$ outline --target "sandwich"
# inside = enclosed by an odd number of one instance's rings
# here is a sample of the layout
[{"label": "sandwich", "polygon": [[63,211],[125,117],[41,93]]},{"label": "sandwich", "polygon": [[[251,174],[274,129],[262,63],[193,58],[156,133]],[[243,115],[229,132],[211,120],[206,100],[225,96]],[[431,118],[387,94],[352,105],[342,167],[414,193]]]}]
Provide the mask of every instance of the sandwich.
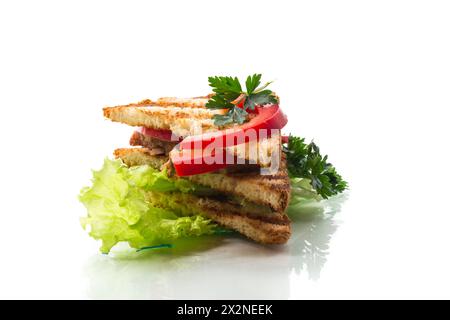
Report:
[{"label": "sandwich", "polygon": [[89,228],[91,237],[102,241],[101,252],[108,253],[118,242],[126,242],[137,250],[170,246],[181,238],[211,234],[235,232],[250,240],[266,245],[281,245],[286,243],[291,235],[291,221],[286,212],[289,207],[310,199],[321,200],[345,191],[347,184],[313,142],[307,144],[303,138],[282,135],[281,130],[287,122],[287,117],[281,110],[278,96],[267,88],[270,83],[261,85],[261,74],[247,77],[244,91],[237,77],[212,77],[208,79],[213,92],[209,95],[190,98],[167,97],[123,105],[102,108],[106,119],[133,127],[128,147],[114,149],[113,159],[105,159],[103,168],[94,172],[91,186],[82,189],[79,197],[89,214],[81,220],[83,227]]}]

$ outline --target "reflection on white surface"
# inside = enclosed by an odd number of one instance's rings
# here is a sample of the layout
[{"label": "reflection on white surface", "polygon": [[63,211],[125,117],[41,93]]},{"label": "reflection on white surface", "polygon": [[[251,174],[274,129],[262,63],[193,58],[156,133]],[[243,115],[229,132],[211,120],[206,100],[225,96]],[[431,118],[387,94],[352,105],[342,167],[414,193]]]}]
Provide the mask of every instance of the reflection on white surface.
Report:
[{"label": "reflection on white surface", "polygon": [[338,226],[338,221],[336,221],[335,216],[340,210],[342,204],[347,198],[347,194],[342,194],[337,197],[330,199],[319,204],[313,204],[307,207],[303,207],[301,212],[297,214],[293,213],[289,215],[293,221],[293,233],[291,241],[289,244],[291,256],[296,257],[296,262],[292,263],[292,268],[297,275],[301,272],[307,272],[309,280],[319,280],[320,273],[326,262],[329,248],[329,243]]},{"label": "reflection on white surface", "polygon": [[288,244],[284,246],[262,246],[244,239],[238,235],[204,237],[197,239],[190,239],[176,244],[174,248],[137,253],[133,252],[116,252],[115,257],[96,255],[87,260],[84,271],[87,282],[87,296],[94,299],[115,298],[140,299],[187,299],[191,298],[224,299],[286,299],[290,297],[292,274],[307,273],[309,280],[317,280],[326,262],[329,249],[329,243],[338,226],[335,216],[346,197],[345,195],[324,202],[320,205],[314,204],[302,207],[301,212],[290,213],[293,223],[293,234]]}]

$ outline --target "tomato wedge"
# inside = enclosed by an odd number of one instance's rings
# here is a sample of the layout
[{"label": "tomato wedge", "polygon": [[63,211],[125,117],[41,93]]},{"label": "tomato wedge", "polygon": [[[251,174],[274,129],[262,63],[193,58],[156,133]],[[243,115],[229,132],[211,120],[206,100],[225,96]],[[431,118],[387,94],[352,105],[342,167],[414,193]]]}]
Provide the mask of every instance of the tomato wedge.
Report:
[{"label": "tomato wedge", "polygon": [[164,141],[170,141],[168,142],[178,141],[178,139],[173,140],[172,137],[172,132],[171,130],[159,129],[152,129],[144,127],[140,127],[140,131],[143,135],[155,138]]},{"label": "tomato wedge", "polygon": [[226,147],[249,142],[261,138],[270,137],[272,129],[280,129],[284,127],[288,121],[286,115],[283,113],[278,105],[273,105],[266,107],[255,107],[255,116],[245,123],[237,127],[228,129],[199,135],[189,136],[180,142],[180,149],[204,149],[212,143]]}]

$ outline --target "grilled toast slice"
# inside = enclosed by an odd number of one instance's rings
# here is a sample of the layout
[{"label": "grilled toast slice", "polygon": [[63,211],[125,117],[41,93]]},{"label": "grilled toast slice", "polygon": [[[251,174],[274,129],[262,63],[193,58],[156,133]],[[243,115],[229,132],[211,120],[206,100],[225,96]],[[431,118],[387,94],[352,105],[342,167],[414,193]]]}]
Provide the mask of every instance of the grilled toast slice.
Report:
[{"label": "grilled toast slice", "polygon": [[[277,173],[273,175],[260,175],[259,172],[255,173],[235,174],[228,174],[221,172],[195,175],[183,177],[194,182],[214,189],[221,192],[242,197],[254,203],[267,206],[276,212],[284,212],[289,203],[291,190],[289,177],[287,173],[286,162],[283,156],[281,160],[280,167]],[[159,169],[168,162],[169,158],[163,155],[155,156],[146,148],[126,148],[115,150],[114,154],[116,158],[120,158],[126,165],[131,166],[147,164],[155,168]]]},{"label": "grilled toast slice", "polygon": [[221,129],[214,124],[213,116],[219,114],[225,114],[228,109],[208,109],[204,107],[205,98],[190,98],[186,99],[180,98],[161,98],[156,101],[146,100],[136,103],[112,107],[107,107],[103,108],[103,113],[105,117],[113,121],[127,124],[131,126],[137,126],[158,129],[171,130],[175,135],[184,137],[197,134],[216,131]]},{"label": "grilled toast slice", "polygon": [[170,203],[159,200],[160,194],[156,192],[148,192],[148,196],[153,204],[159,204],[161,208],[180,210],[181,206],[185,214],[199,214],[212,220],[222,226],[228,228],[235,230],[249,238],[257,242],[264,244],[283,244],[287,242],[291,234],[291,224],[289,218],[284,214],[263,215],[265,214],[256,215],[248,214],[244,208],[232,202],[226,201],[222,201],[206,197],[200,197],[189,194],[175,193],[171,194],[171,199]]}]

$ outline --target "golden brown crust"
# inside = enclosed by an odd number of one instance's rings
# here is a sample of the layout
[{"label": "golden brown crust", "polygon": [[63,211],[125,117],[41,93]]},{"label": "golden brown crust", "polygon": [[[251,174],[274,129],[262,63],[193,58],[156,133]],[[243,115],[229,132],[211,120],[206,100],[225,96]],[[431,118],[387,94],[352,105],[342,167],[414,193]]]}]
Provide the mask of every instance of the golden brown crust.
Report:
[{"label": "golden brown crust", "polygon": [[257,219],[259,221],[263,221],[271,224],[286,225],[290,225],[290,219],[285,213],[266,210],[261,207],[253,208],[248,207],[248,203],[241,204],[231,200],[223,200],[215,198],[202,198],[202,208],[211,212],[215,212],[219,215],[224,212],[231,213],[235,215],[246,217],[253,219]]},{"label": "golden brown crust", "polygon": [[155,105],[156,102],[150,99],[145,99],[138,102],[128,104],[124,105],[119,105],[114,107],[139,107],[151,105]]},{"label": "golden brown crust", "polygon": [[248,217],[236,216],[231,214],[215,211],[217,212],[207,212],[205,215],[219,224],[223,226],[237,231],[255,241],[264,244],[285,244],[289,239],[291,235],[291,225],[282,225],[266,222],[259,219],[255,219]]},{"label": "golden brown crust", "polygon": [[272,221],[269,218],[265,219],[261,216],[256,217],[248,215],[242,214],[236,211],[228,211],[224,205],[219,202],[215,204],[213,200],[209,200],[207,204],[200,204],[204,216],[209,218],[223,226],[237,231],[251,239],[257,242],[265,244],[283,244],[287,242],[291,234],[291,226],[290,221],[286,214],[282,214],[282,218],[278,222]]},{"label": "golden brown crust", "polygon": [[176,135],[181,136],[186,136],[215,131],[221,129],[214,124],[213,116],[219,114],[223,114],[227,111],[224,109],[210,109],[195,107],[186,107],[170,106],[164,107],[160,106],[156,106],[152,103],[148,104],[139,103],[125,106],[107,107],[103,108],[103,112],[104,116],[112,121],[127,124],[131,126],[148,127],[146,128],[170,130]]},{"label": "golden brown crust", "polygon": [[208,97],[183,98],[171,97],[163,97],[158,99],[155,103],[155,105],[160,106],[173,106],[182,107],[201,108],[205,108],[205,106],[209,99]]},{"label": "golden brown crust", "polygon": [[158,100],[145,99],[138,102],[128,104],[124,105],[119,105],[115,107],[141,107],[150,105],[155,106],[168,107],[166,106],[179,107],[201,108],[205,108],[206,103],[209,99],[211,95],[207,95],[205,96],[201,96],[189,98],[167,97],[163,97],[156,99]]}]

